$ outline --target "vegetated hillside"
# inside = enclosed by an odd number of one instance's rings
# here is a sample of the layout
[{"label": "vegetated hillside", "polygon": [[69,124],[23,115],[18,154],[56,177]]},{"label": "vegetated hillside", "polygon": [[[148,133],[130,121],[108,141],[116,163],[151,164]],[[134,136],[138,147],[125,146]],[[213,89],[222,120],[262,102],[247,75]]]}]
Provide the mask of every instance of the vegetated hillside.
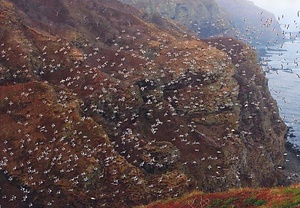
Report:
[{"label": "vegetated hillside", "polygon": [[214,39],[204,42],[184,32],[180,27],[154,14],[155,22],[149,22],[150,16],[145,16],[136,9],[113,0],[82,1],[64,0],[49,1],[43,0],[2,0],[0,7],[0,143],[1,195],[0,204],[6,207],[40,206],[65,207],[128,207],[149,203],[156,200],[179,196],[195,189],[215,192],[235,187],[250,186],[254,187],[279,185],[285,181],[280,170],[283,160],[285,126],[279,117],[276,103],[270,95],[263,72],[256,62],[256,55],[247,45],[232,39]]},{"label": "vegetated hillside", "polygon": [[227,192],[216,193],[212,193],[194,192],[187,195],[179,199],[155,202],[149,205],[145,206],[141,206],[140,208],[163,208],[167,207],[178,208],[184,208],[188,207],[199,208],[208,208],[231,207],[245,207],[249,208],[260,207],[276,207],[280,208],[295,207],[299,207],[300,201],[300,196],[299,185],[295,185],[291,187],[267,189],[252,189],[248,188],[231,190]]},{"label": "vegetated hillside", "polygon": [[127,3],[145,11],[147,13],[154,14],[156,13],[172,19],[185,26],[190,30],[198,33],[199,37],[204,38],[220,36],[234,37],[254,46],[263,46],[267,44],[272,44],[282,42],[284,36],[277,20],[273,14],[258,7],[248,0],[235,0],[231,1],[221,0],[201,0],[197,1],[193,0],[169,0],[163,1],[155,0],[151,1],[145,0],[121,0],[122,2]]}]

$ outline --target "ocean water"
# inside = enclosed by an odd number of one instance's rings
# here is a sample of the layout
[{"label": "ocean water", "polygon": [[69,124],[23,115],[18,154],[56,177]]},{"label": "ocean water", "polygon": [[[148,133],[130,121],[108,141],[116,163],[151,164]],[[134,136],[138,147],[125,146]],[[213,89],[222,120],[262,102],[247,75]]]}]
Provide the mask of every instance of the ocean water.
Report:
[{"label": "ocean water", "polygon": [[265,60],[263,68],[266,70],[266,76],[269,80],[268,82],[270,91],[273,97],[277,102],[279,109],[280,114],[284,121],[290,129],[290,136],[287,138],[290,143],[293,144],[294,148],[300,151],[300,39],[294,39],[296,40],[285,42],[284,44],[273,46],[268,50],[266,56],[262,58]]}]

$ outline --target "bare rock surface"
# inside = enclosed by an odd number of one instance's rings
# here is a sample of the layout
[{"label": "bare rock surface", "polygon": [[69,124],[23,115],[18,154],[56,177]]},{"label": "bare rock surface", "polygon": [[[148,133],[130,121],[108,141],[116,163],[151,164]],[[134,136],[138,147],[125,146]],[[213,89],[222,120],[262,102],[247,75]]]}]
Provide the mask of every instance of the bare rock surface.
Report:
[{"label": "bare rock surface", "polygon": [[153,23],[137,9],[113,0],[85,1],[81,0],[31,1],[2,0],[0,7],[0,145],[1,193],[0,204],[9,207],[41,207],[45,206],[62,207],[128,207],[149,203],[156,200],[179,196],[196,189],[213,192],[236,187],[250,186],[254,187],[279,185],[283,183],[284,175],[279,168],[284,162],[284,138],[286,128],[279,116],[276,103],[270,95],[262,69],[257,65],[256,56],[249,46],[233,39],[221,38],[203,41],[194,37],[172,22],[159,17]]}]

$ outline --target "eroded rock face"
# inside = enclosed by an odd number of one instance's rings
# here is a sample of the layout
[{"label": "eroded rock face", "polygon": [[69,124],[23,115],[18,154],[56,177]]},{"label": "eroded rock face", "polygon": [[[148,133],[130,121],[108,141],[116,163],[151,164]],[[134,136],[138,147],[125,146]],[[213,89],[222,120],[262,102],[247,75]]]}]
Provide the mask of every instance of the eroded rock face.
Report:
[{"label": "eroded rock face", "polygon": [[59,207],[67,205],[78,207],[130,207],[169,197],[176,197],[196,188],[207,191],[225,190],[232,187],[278,185],[282,174],[277,170],[283,161],[284,136],[286,128],[278,115],[276,104],[269,94],[265,77],[256,62],[256,57],[249,47],[237,41],[225,38],[202,41],[186,33],[176,25],[158,16],[154,23],[136,9],[116,1],[81,1],[57,0],[55,4],[36,0],[25,1],[3,0],[0,6],[1,50],[0,65],[0,151],[1,185],[1,206],[47,206]]},{"label": "eroded rock face", "polygon": [[219,6],[221,10],[227,13],[229,18],[234,22],[234,26],[239,33],[240,34],[236,34],[232,33],[233,37],[237,37],[243,41],[252,45],[260,47],[267,45],[277,44],[283,41],[285,37],[278,21],[275,15],[265,10],[260,8],[250,1],[246,0],[235,0],[231,1],[221,0],[215,0]]},{"label": "eroded rock face", "polygon": [[219,36],[234,37],[254,46],[263,46],[267,44],[275,44],[283,41],[284,36],[277,20],[273,14],[258,7],[248,0],[236,0],[232,1],[222,0],[173,0],[162,1],[156,0],[151,1],[145,0],[120,0],[123,2],[131,5],[144,11],[149,14],[160,14],[175,21],[198,34],[202,38],[215,37]]},{"label": "eroded rock face", "polygon": [[225,12],[221,11],[215,1],[207,0],[190,0],[186,1],[180,0],[168,0],[163,2],[158,0],[151,1],[143,0],[122,0],[120,1],[129,4],[146,12],[146,13],[155,15],[157,14],[162,15],[171,19],[179,23],[189,29],[198,33],[199,36],[203,38],[207,38],[211,36],[214,36],[223,34],[230,30],[233,26],[230,20]]},{"label": "eroded rock face", "polygon": [[161,142],[156,142],[155,144],[145,145],[143,149],[142,161],[140,166],[144,167],[147,173],[151,173],[154,174],[160,172],[166,172],[168,171],[179,161],[180,157],[180,152],[172,143],[163,141]]},{"label": "eroded rock face", "polygon": [[[254,180],[255,177],[266,179],[261,181],[263,185],[268,186],[272,183],[274,175],[270,172],[269,176],[261,176],[262,172],[266,173],[271,166],[280,168],[283,164],[282,158],[284,141],[280,138],[284,137],[284,134],[287,130],[286,126],[281,122],[275,100],[271,96],[267,84],[267,80],[261,70],[257,65],[255,60],[257,55],[249,48],[240,43],[230,39],[212,39],[208,41],[219,49],[226,52],[230,56],[232,61],[235,66],[236,70],[234,77],[237,81],[239,86],[239,92],[238,99],[240,104],[239,123],[239,127],[238,129],[241,141],[245,147],[245,151],[241,154],[240,160],[242,163],[239,173],[243,179],[244,183],[254,187],[259,186],[258,181]],[[259,172],[258,173],[257,168],[253,168],[253,164],[259,165],[263,171]],[[268,158],[272,158],[273,163],[267,162]],[[280,147],[275,154],[273,150],[276,149],[276,146]],[[281,183],[280,178],[279,177],[277,182]]]}]

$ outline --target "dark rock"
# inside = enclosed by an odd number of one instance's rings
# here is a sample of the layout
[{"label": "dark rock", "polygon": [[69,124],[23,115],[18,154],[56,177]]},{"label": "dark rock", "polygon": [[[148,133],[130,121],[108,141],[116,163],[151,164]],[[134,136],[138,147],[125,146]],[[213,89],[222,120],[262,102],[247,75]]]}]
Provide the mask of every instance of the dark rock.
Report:
[{"label": "dark rock", "polygon": [[[30,191],[26,206],[31,203],[36,207],[51,205],[55,207],[67,206],[82,207],[132,207],[160,199],[179,196],[197,188],[206,191],[223,191],[234,187],[279,185],[282,175],[278,168],[283,162],[285,126],[279,116],[276,104],[270,95],[262,69],[257,64],[257,58],[249,46],[233,39],[221,38],[201,41],[166,19],[154,17],[155,24],[139,10],[114,0],[97,0],[18,1],[2,0],[0,6],[0,28],[4,33],[1,40],[0,73],[1,77],[0,94],[0,169],[7,177],[12,177],[15,183],[10,186],[11,193],[17,195],[16,207],[22,199],[15,187],[25,187]],[[187,14],[185,5],[177,5],[179,18]],[[204,9],[215,6],[206,0]],[[0,198],[2,204],[7,204],[9,199]],[[9,187],[9,183],[1,183],[1,187]]]},{"label": "dark rock", "polygon": [[197,1],[193,0],[162,1],[156,0],[149,1],[145,0],[120,0],[123,2],[129,4],[142,10],[149,14],[159,14],[169,18],[191,30],[197,33],[200,38],[205,38],[221,36],[234,37],[254,46],[263,47],[266,45],[276,44],[279,42],[283,42],[284,36],[281,28],[274,15],[271,13],[258,7],[248,0],[234,0],[230,1],[224,0],[201,0]]},{"label": "dark rock", "polygon": [[143,151],[143,153],[141,157],[142,159],[141,165],[147,172],[152,174],[162,172],[166,172],[172,169],[172,165],[174,167],[178,162],[180,158],[180,152],[172,143],[168,142],[156,142],[149,145],[144,146]]}]

